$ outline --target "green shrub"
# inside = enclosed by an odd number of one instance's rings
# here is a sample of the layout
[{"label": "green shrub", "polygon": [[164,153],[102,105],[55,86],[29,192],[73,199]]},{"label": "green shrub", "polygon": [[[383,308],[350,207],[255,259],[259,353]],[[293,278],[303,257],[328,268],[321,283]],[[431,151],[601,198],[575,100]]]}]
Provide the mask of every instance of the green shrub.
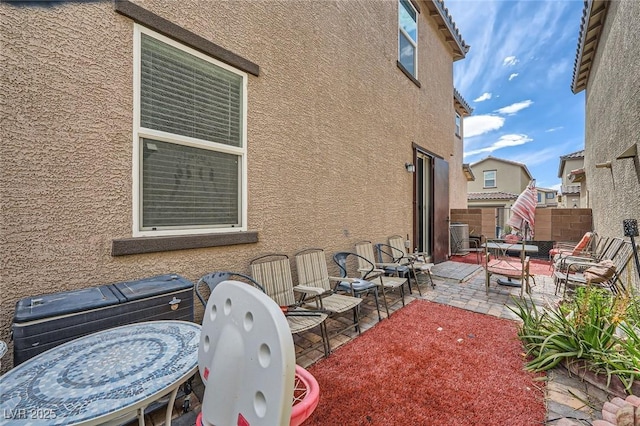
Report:
[{"label": "green shrub", "polygon": [[526,367],[532,371],[544,371],[554,367],[564,360],[581,359],[586,361],[590,368],[599,373],[606,373],[609,381],[613,375],[617,375],[629,391],[634,381],[640,379],[640,332],[638,318],[639,299],[628,294],[614,295],[606,290],[588,287],[577,289],[574,300],[564,302],[558,308],[541,310],[523,300],[514,299],[516,307],[510,309],[524,321],[518,333],[530,359]]}]

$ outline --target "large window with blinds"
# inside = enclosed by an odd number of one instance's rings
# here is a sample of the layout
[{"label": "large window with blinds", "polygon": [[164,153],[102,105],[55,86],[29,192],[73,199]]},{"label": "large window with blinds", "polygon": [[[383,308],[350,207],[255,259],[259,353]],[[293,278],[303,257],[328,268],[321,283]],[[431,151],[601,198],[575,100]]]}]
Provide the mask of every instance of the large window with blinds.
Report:
[{"label": "large window with blinds", "polygon": [[246,74],[201,53],[136,24],[135,93],[134,176],[136,183],[134,202],[134,233],[141,235],[168,235],[238,230],[246,230]]}]

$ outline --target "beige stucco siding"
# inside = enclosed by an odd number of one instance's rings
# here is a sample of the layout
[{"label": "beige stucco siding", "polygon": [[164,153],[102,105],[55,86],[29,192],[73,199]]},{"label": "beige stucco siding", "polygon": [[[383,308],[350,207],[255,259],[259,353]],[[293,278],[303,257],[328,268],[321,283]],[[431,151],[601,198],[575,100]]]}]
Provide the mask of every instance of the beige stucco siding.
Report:
[{"label": "beige stucco siding", "polygon": [[[634,143],[638,146],[638,124],[640,120],[640,57],[638,53],[640,34],[637,27],[640,20],[640,2],[624,0],[611,2],[590,74],[586,91],[586,121],[585,166],[589,195],[589,205],[593,210],[594,229],[600,234],[606,236],[620,236],[622,232],[622,220],[629,218],[640,219],[640,168],[637,159],[624,159],[615,159]],[[612,161],[612,168],[596,168],[595,164]]]},{"label": "beige stucco siding", "polygon": [[173,272],[194,280],[207,272],[222,269],[248,272],[248,259],[269,251],[291,253],[308,246],[324,247],[329,255],[338,250],[352,250],[355,242],[364,239],[382,243],[391,234],[412,234],[413,177],[403,166],[412,160],[412,142],[448,160],[453,152],[452,53],[424,7],[419,19],[419,88],[397,68],[397,3],[392,1],[288,2],[150,1],[136,2],[154,13],[261,66],[259,76],[248,76],[248,229],[259,233],[259,243],[255,244],[111,257],[111,240],[132,237],[133,21],[114,12],[112,2],[47,2],[45,6],[0,4],[2,67],[0,85],[3,114],[2,166],[0,176],[3,216],[0,250],[2,261],[2,285],[0,338],[7,341],[16,300],[29,296]]},{"label": "beige stucco siding", "polygon": [[[490,158],[471,166],[473,172],[476,177],[475,181],[467,182],[467,188],[468,192],[485,192],[496,191],[507,192],[517,194],[521,193],[529,183],[529,179],[522,167]],[[496,188],[484,188],[484,171],[489,171],[496,170]]]}]

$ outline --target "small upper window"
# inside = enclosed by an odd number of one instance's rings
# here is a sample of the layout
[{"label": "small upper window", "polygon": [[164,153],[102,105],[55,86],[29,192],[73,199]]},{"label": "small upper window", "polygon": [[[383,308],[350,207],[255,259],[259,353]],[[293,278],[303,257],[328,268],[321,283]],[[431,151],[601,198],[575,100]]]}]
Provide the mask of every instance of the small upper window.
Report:
[{"label": "small upper window", "polygon": [[457,113],[456,112],[455,119],[455,135],[460,137],[461,135],[461,116]]},{"label": "small upper window", "polygon": [[484,171],[484,187],[487,188],[494,188],[497,186],[496,183],[496,173],[495,169],[490,171]]},{"label": "small upper window", "polygon": [[542,203],[542,194],[543,193],[539,192],[537,194],[537,201],[538,203]]},{"label": "small upper window", "polygon": [[555,197],[555,193],[551,192],[547,193],[546,194],[546,199],[554,199]]},{"label": "small upper window", "polygon": [[398,27],[398,61],[413,77],[417,77],[417,12],[409,0],[399,0]]}]

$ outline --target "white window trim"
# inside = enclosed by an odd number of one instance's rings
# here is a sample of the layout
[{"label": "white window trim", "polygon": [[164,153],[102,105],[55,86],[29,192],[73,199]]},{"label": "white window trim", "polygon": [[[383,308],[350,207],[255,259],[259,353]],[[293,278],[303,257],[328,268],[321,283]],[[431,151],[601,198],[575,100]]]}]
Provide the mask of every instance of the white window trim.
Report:
[{"label": "white window trim", "polygon": [[[133,139],[132,172],[132,233],[133,237],[156,236],[191,235],[203,234],[247,231],[248,204],[247,181],[247,74],[217,60],[134,22],[133,57]],[[241,76],[243,80],[242,141],[241,147],[237,147],[198,139],[146,128],[140,126],[141,37],[143,33],[231,72]],[[141,155],[141,138],[147,138],[199,148],[215,149],[216,151],[239,155],[241,160],[239,173],[241,194],[239,204],[241,225],[234,227],[226,227],[183,229],[142,230],[142,201],[141,186],[142,182]]]},{"label": "white window trim", "polygon": [[[483,188],[497,188],[497,171],[495,170],[485,170],[487,171],[483,171]],[[492,172],[494,173],[494,177],[492,180],[494,181],[494,185],[492,186],[487,186],[486,184],[487,180],[486,175],[487,172]]]},{"label": "white window trim", "polygon": [[[418,79],[418,41],[419,37],[418,18],[419,14],[413,5],[410,0],[407,0],[407,2],[413,10],[416,17],[415,21],[416,27],[416,38],[415,43],[409,34],[404,30],[400,24],[400,16],[401,8],[403,7],[399,0],[397,0],[398,10],[397,21],[398,30],[405,36],[407,40],[414,48],[414,74],[412,74],[415,79]],[[398,51],[397,56],[399,62],[400,59],[400,39],[398,36],[397,48],[398,46]]]},{"label": "white window trim", "polygon": [[462,129],[462,118],[460,114],[456,112],[455,115],[455,135],[459,137],[461,137]]}]

